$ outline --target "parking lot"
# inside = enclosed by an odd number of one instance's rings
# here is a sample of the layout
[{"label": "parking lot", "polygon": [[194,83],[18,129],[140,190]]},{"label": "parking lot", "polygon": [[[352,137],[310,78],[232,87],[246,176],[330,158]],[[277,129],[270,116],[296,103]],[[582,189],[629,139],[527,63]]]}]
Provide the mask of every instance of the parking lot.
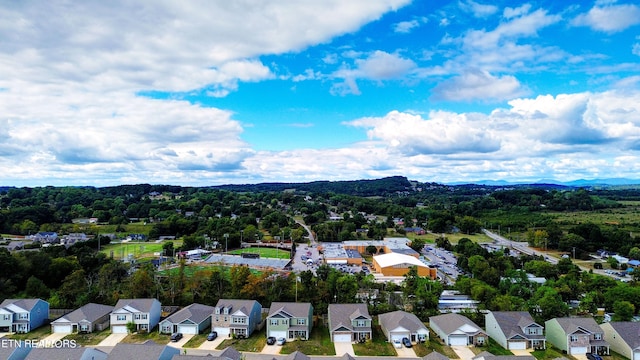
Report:
[{"label": "parking lot", "polygon": [[455,283],[456,280],[461,271],[457,266],[457,259],[452,252],[440,248],[428,246],[423,249],[422,253],[426,260],[427,260],[438,269],[438,273],[441,278],[447,280],[446,283]]},{"label": "parking lot", "polygon": [[310,246],[306,244],[301,244],[296,248],[296,252],[293,260],[292,267],[293,271],[299,272],[303,271],[310,270],[315,274],[316,269],[322,262],[318,249],[314,245]]}]

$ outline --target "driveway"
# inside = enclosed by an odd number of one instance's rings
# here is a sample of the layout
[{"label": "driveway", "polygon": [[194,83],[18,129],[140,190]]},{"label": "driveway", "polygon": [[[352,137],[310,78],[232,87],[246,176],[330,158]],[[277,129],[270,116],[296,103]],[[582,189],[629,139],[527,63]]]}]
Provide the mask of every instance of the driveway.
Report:
[{"label": "driveway", "polygon": [[408,358],[406,357],[417,358],[417,356],[413,348],[408,348],[404,346],[400,347],[402,348],[393,348],[395,349],[397,353],[397,357]]},{"label": "driveway", "polygon": [[185,334],[184,333],[183,338],[176,342],[171,341],[166,345],[176,348],[182,348],[182,346],[192,338],[196,335],[192,334]]},{"label": "driveway", "polygon": [[520,350],[513,350],[515,349],[509,350],[516,356],[531,356],[531,353],[533,349],[529,348],[530,349]]},{"label": "driveway", "polygon": [[0,332],[0,338],[2,338],[6,336],[12,334],[8,332]]},{"label": "driveway", "polygon": [[451,346],[451,347],[461,360],[471,360],[475,355],[468,346]]},{"label": "driveway", "polygon": [[113,333],[107,337],[98,344],[97,346],[101,347],[105,346],[106,347],[111,347],[115,346],[123,340],[128,334],[124,333],[125,334],[113,334]]},{"label": "driveway", "polygon": [[588,359],[586,355],[587,354],[572,354],[573,357],[577,360],[588,360]]},{"label": "driveway", "polygon": [[354,350],[351,342],[334,342],[334,346],[336,354],[336,356],[341,356],[345,354],[345,353],[351,355],[351,356],[355,356]]},{"label": "driveway", "polygon": [[71,334],[68,333],[53,333],[42,339],[43,343],[45,347],[55,347],[55,343],[60,340],[61,340],[66,336]]},{"label": "driveway", "polygon": [[280,354],[282,347],[283,346],[273,345],[265,345],[262,350],[261,353],[262,354],[268,354],[273,355]]},{"label": "driveway", "polygon": [[221,344],[226,338],[223,336],[218,336],[217,338],[211,341],[206,341],[201,344],[198,348],[198,349],[211,351],[216,350],[217,346]]}]

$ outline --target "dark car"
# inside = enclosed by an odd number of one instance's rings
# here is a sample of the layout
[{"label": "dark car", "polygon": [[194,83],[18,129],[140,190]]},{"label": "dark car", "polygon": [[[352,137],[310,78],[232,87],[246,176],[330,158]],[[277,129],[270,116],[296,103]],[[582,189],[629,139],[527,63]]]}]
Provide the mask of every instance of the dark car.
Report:
[{"label": "dark car", "polygon": [[171,334],[170,340],[173,342],[176,342],[183,338],[183,334],[178,332],[176,333]]},{"label": "dark car", "polygon": [[269,345],[274,345],[276,342],[276,338],[272,336],[268,337],[267,338],[266,343]]},{"label": "dark car", "polygon": [[405,347],[410,348],[412,347],[411,341],[406,337],[404,337],[403,339],[402,337],[402,342]]},{"label": "dark car", "polygon": [[216,331],[213,331],[208,334],[207,339],[208,341],[212,341],[216,339],[218,335]]},{"label": "dark car", "polygon": [[589,360],[602,360],[602,357],[600,355],[592,353],[587,353],[586,356]]}]

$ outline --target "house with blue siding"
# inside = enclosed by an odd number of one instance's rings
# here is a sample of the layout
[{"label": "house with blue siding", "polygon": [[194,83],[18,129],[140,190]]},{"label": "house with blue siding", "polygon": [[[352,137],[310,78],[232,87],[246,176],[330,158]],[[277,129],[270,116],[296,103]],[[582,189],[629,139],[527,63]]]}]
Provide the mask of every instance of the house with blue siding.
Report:
[{"label": "house with blue siding", "polygon": [[8,332],[23,333],[27,333],[43,325],[48,321],[49,315],[49,303],[40,299],[5,299],[0,305],[0,332],[4,331]]}]

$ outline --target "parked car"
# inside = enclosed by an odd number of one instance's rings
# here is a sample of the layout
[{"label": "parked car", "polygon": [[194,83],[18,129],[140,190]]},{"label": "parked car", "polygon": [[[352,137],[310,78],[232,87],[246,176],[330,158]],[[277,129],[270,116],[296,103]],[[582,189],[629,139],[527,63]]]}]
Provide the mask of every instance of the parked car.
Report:
[{"label": "parked car", "polygon": [[602,360],[602,357],[600,355],[592,353],[587,353],[586,356],[589,360]]},{"label": "parked car", "polygon": [[286,343],[286,339],[283,337],[281,337],[277,339],[276,344],[279,345],[284,345]]},{"label": "parked car", "polygon": [[401,348],[402,346],[401,341],[398,339],[393,339],[393,346],[396,348]]},{"label": "parked car", "polygon": [[216,331],[213,331],[208,334],[207,339],[208,341],[212,341],[216,339],[218,335]]},{"label": "parked car", "polygon": [[182,339],[183,338],[183,334],[178,332],[176,333],[171,334],[170,339],[172,342],[176,342]]},{"label": "parked car", "polygon": [[402,337],[402,342],[405,347],[410,348],[412,347],[412,344],[410,340],[406,337],[404,337],[403,339]]},{"label": "parked car", "polygon": [[276,342],[276,338],[272,336],[268,337],[267,338],[266,343],[269,345],[274,345]]}]

